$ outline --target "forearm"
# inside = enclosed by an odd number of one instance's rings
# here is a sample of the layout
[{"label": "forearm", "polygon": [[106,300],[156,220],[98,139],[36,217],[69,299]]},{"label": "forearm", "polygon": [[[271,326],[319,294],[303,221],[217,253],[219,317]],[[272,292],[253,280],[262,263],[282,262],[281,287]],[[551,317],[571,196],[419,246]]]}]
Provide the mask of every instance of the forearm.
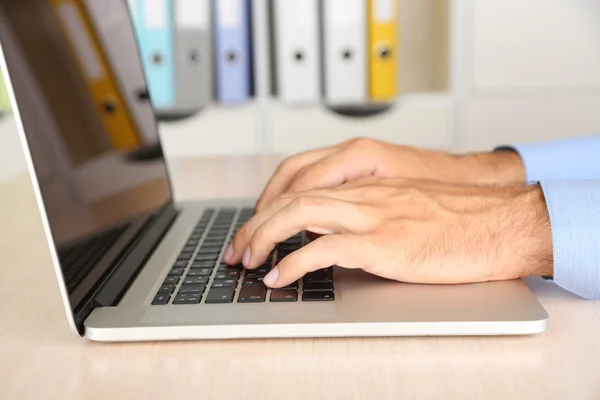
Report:
[{"label": "forearm", "polygon": [[519,182],[524,182],[526,175],[523,163],[518,153],[511,151],[498,151],[457,156],[457,172],[460,176],[462,182],[473,184],[505,184]]}]

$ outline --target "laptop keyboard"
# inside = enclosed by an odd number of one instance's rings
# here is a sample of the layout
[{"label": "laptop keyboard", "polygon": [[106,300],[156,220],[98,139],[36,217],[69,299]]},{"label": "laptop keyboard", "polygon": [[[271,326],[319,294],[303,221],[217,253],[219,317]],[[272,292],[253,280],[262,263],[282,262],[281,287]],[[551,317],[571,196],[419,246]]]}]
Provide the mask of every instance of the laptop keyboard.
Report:
[{"label": "laptop keyboard", "polygon": [[220,260],[225,247],[229,244],[233,235],[253,214],[253,209],[209,209],[204,212],[187,241],[181,250],[168,274],[164,279],[153,300],[151,305],[215,304],[244,303],[334,301],[333,271],[331,267],[307,274],[301,279],[281,289],[268,289],[263,283],[264,276],[282,259],[294,251],[302,247],[304,243],[304,234],[298,234],[279,244],[262,266],[253,270],[246,270],[242,265],[230,266]]}]

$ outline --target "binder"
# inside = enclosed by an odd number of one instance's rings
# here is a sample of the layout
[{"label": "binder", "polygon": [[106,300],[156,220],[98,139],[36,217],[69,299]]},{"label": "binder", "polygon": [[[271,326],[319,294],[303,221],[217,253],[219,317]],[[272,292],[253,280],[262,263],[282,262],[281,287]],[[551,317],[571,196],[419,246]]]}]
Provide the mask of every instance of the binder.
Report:
[{"label": "binder", "polygon": [[175,82],[174,35],[173,4],[171,0],[128,0],[133,19],[143,67],[148,84],[150,97],[154,109],[158,111],[162,109],[170,110],[174,106],[176,93]]},{"label": "binder", "polygon": [[159,140],[158,131],[155,121],[154,112],[148,94],[148,89],[140,59],[136,37],[129,9],[126,3],[121,0],[80,0],[95,28],[101,44],[106,54],[110,67],[121,90],[126,107],[136,128],[139,136],[144,145],[156,144]]},{"label": "binder", "polygon": [[350,105],[363,104],[368,101],[367,90],[367,20],[365,16],[367,11],[367,0],[323,0],[323,11],[324,77],[324,95],[326,103],[338,105]]},{"label": "binder", "polygon": [[62,29],[69,43],[80,70],[84,78],[93,104],[109,141],[115,150],[124,151],[136,149],[140,144],[140,139],[126,109],[121,94],[112,74],[98,40],[87,16],[77,1],[73,0],[51,0],[53,8]]},{"label": "binder", "polygon": [[308,103],[317,102],[321,96],[320,70],[319,5],[319,0],[273,0],[274,28],[274,33],[276,61],[277,86],[278,96],[283,102],[298,103]]},{"label": "binder", "polygon": [[10,109],[10,103],[7,88],[4,80],[3,73],[0,69],[0,114],[5,111],[11,110]]},{"label": "binder", "polygon": [[184,112],[192,112],[197,110],[211,102],[213,95],[212,76],[213,72],[211,23],[211,13],[210,0],[174,0],[175,11],[176,41],[175,51],[176,55],[176,103],[175,108]]},{"label": "binder", "polygon": [[375,102],[387,102],[394,99],[397,95],[398,91],[398,62],[399,58],[398,37],[398,0],[369,0],[369,10],[368,14],[369,22],[369,91],[370,99]]},{"label": "binder", "polygon": [[251,79],[252,75],[250,13],[250,0],[213,0],[214,17],[215,25],[214,31],[216,66],[216,97],[219,102],[225,104],[241,103],[247,101],[252,95],[252,84]]}]

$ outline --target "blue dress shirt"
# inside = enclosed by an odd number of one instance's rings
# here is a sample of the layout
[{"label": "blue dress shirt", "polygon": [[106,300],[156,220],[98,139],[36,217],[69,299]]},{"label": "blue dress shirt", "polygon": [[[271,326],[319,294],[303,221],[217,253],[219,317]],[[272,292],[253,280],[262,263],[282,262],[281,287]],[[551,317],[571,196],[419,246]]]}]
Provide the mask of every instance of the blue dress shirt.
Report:
[{"label": "blue dress shirt", "polygon": [[527,181],[536,181],[540,183],[545,196],[550,218],[553,242],[554,270],[553,281],[562,288],[588,299],[600,299],[600,134],[581,138],[511,146],[521,157],[525,166]]}]

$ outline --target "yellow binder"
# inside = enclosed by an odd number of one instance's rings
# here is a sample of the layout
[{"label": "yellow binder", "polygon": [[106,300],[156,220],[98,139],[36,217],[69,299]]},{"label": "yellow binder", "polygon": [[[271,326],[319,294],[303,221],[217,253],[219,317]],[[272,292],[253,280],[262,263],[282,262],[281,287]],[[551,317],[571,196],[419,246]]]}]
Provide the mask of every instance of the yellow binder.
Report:
[{"label": "yellow binder", "polygon": [[368,13],[369,37],[368,41],[369,55],[369,96],[371,101],[378,102],[387,102],[394,99],[398,93],[398,66],[399,54],[398,37],[399,7],[398,0],[369,0]]},{"label": "yellow binder", "polygon": [[0,69],[0,113],[4,111],[6,111],[10,110],[10,103],[8,95],[8,93],[4,80],[2,71]]},{"label": "yellow binder", "polygon": [[129,113],[101,45],[88,16],[78,0],[50,0],[55,13],[76,57],[79,66],[87,84],[95,108],[108,137],[107,138],[115,150],[124,151],[140,148],[141,140]]}]

